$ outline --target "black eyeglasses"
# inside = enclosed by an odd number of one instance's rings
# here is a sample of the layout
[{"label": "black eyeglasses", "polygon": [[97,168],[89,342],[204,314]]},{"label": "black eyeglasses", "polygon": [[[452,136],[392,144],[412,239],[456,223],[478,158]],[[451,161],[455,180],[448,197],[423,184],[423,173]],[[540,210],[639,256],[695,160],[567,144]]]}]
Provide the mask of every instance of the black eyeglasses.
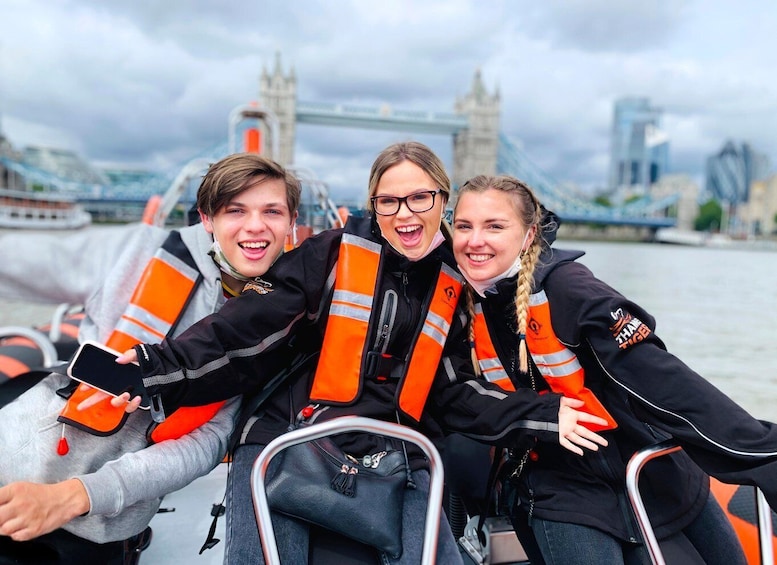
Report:
[{"label": "black eyeglasses", "polygon": [[429,210],[434,206],[435,200],[435,196],[441,192],[441,188],[435,190],[419,191],[404,197],[390,196],[375,196],[370,199],[376,214],[384,216],[391,216],[397,214],[403,201],[411,212],[418,213],[424,212]]}]

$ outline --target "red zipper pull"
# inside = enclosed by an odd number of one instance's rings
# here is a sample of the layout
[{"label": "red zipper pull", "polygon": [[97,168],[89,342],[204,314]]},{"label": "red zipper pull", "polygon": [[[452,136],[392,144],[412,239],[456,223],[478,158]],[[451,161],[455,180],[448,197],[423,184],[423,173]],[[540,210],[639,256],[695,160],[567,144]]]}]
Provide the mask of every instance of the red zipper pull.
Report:
[{"label": "red zipper pull", "polygon": [[65,437],[65,424],[63,424],[62,429],[61,436],[58,442],[56,450],[57,454],[61,456],[65,456],[69,451],[69,445],[67,440]]}]

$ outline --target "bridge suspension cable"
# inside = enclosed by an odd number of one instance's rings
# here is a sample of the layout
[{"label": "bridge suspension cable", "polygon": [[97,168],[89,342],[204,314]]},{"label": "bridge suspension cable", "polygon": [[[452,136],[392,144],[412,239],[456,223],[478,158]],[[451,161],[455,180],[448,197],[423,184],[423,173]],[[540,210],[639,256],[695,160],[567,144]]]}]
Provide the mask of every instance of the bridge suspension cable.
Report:
[{"label": "bridge suspension cable", "polygon": [[629,225],[655,227],[668,227],[676,225],[676,218],[666,216],[666,210],[678,202],[679,195],[675,194],[660,198],[654,198],[649,195],[619,206],[605,206],[575,195],[538,166],[517,143],[502,132],[498,149],[497,168],[499,173],[513,176],[527,183],[536,193],[541,202],[548,208],[558,214],[562,221],[574,223],[595,223]]}]

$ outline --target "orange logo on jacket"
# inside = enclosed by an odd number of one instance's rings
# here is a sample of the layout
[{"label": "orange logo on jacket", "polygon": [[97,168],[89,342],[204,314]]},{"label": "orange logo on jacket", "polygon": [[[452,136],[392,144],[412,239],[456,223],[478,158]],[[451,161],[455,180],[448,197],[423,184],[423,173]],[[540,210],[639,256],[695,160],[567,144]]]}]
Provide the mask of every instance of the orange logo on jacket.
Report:
[{"label": "orange logo on jacket", "polygon": [[643,341],[651,334],[651,330],[639,319],[627,312],[624,312],[622,308],[619,308],[615,311],[610,313],[611,317],[615,320],[615,324],[609,328],[620,349],[625,349],[635,344]]},{"label": "orange logo on jacket", "polygon": [[454,309],[457,305],[458,297],[456,289],[452,286],[448,286],[443,291],[445,296],[447,300],[447,304]]},{"label": "orange logo on jacket", "polygon": [[273,291],[271,284],[266,282],[259,279],[256,279],[251,281],[246,282],[243,288],[243,292],[250,290],[254,291],[259,294],[262,295],[268,294]]}]

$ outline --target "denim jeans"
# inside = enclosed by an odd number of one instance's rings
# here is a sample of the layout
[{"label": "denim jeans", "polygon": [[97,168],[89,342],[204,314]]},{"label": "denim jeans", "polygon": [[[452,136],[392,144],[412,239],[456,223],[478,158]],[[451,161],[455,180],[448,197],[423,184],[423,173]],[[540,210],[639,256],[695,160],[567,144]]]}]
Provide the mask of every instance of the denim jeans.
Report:
[{"label": "denim jeans", "polygon": [[[581,525],[544,520],[533,517],[532,529],[547,565],[599,565],[605,563],[615,565],[650,565],[651,561],[646,546],[623,542],[597,529]],[[659,542],[667,565],[746,565],[746,560],[733,528],[714,497],[710,495],[706,504],[697,518],[681,532]]]},{"label": "denim jeans", "polygon": [[[225,565],[264,565],[264,561],[252,499],[250,479],[252,465],[264,446],[256,445],[243,445],[235,451],[227,483]],[[427,500],[430,481],[428,471],[413,471],[413,478],[417,486],[415,490],[405,490],[402,533],[403,551],[399,560],[381,554],[375,562],[384,565],[417,565],[421,560]],[[304,565],[308,563],[309,528],[306,523],[272,512],[272,523],[281,562],[285,565]],[[437,549],[437,562],[447,564],[462,564],[462,558],[443,512],[441,518]]]}]

